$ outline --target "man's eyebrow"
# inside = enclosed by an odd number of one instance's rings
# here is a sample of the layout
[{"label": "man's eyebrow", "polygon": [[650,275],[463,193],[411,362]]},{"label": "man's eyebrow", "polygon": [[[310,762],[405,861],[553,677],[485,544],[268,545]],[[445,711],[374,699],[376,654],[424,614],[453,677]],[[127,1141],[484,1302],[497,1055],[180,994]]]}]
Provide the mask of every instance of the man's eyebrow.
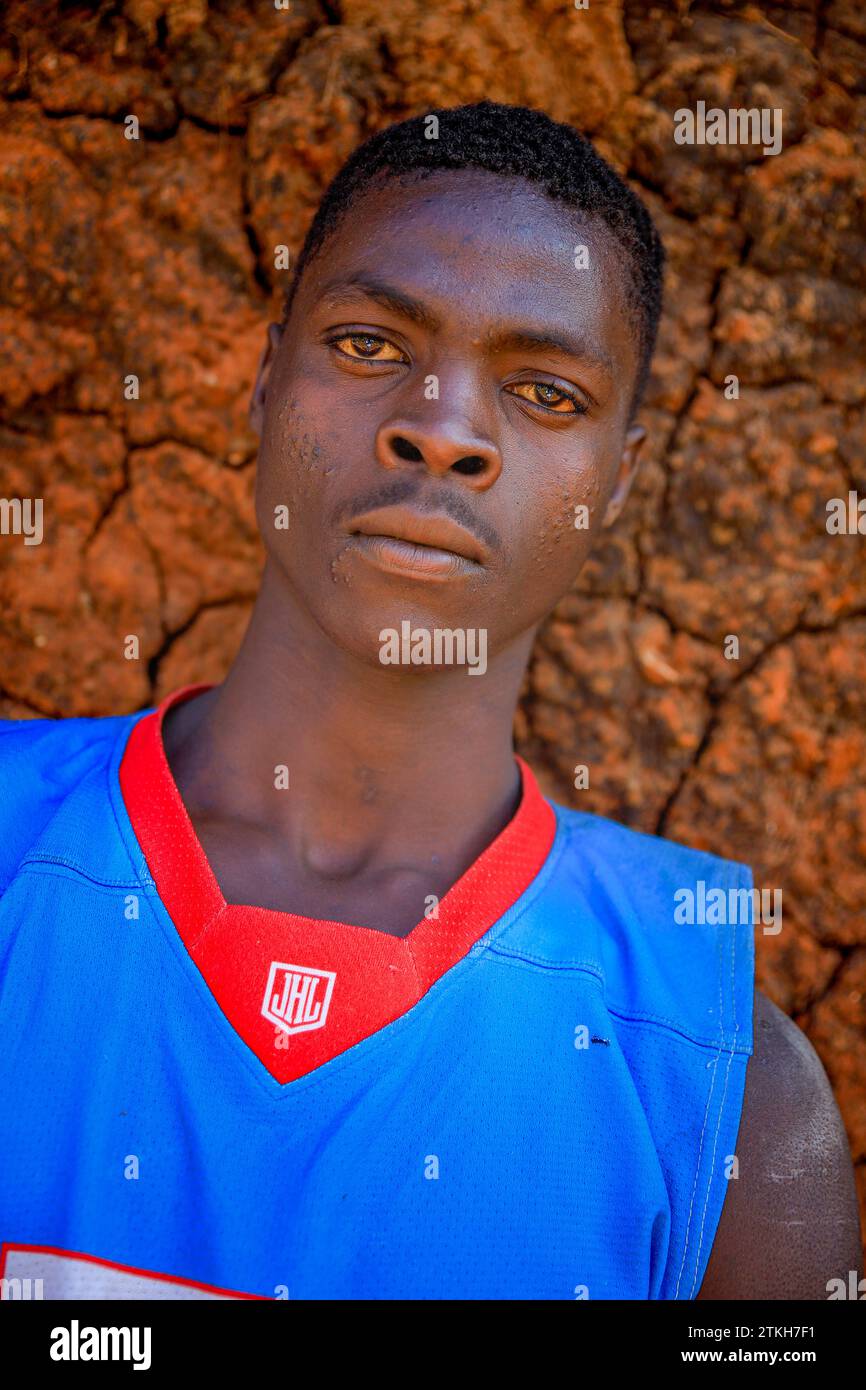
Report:
[{"label": "man's eyebrow", "polygon": [[614,363],[608,352],[600,346],[585,339],[542,329],[494,329],[488,334],[486,345],[489,351],[506,351],[553,352],[602,366],[610,373],[614,374]]},{"label": "man's eyebrow", "polygon": [[439,327],[439,321],[425,305],[404,292],[379,280],[363,276],[359,276],[333,282],[324,289],[321,298],[330,303],[339,304],[362,295],[371,299],[382,307],[433,332]]}]

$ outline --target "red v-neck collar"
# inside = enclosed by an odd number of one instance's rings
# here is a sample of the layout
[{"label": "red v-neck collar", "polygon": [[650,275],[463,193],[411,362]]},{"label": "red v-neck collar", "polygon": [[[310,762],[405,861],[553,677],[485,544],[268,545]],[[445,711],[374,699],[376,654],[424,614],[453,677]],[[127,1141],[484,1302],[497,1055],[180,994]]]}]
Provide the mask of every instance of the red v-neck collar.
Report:
[{"label": "red v-neck collar", "polygon": [[166,711],[211,687],[197,683],[175,691],[133,726],[118,773],[126,810],[160,896],[188,952],[230,1024],[278,1083],[288,1083],[310,1072],[407,1012],[513,905],[537,876],[550,850],[556,829],[555,815],[526,763],[518,757],[523,793],[515,816],[439,902],[438,917],[424,918],[406,937],[398,938],[378,930],[257,907],[227,904],[193,827],[168,764],[161,732]]}]

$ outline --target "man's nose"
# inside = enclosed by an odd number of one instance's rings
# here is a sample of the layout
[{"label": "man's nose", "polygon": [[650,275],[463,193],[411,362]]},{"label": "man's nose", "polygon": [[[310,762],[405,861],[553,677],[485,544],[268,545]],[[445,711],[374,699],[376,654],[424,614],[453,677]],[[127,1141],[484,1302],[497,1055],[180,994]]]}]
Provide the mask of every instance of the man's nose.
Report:
[{"label": "man's nose", "polygon": [[406,418],[389,420],[381,425],[376,436],[376,455],[380,465],[390,470],[422,466],[439,477],[452,472],[467,480],[473,490],[481,492],[491,487],[501,473],[502,461],[499,449],[488,439],[479,436],[467,425],[457,420],[433,419],[424,422]]}]

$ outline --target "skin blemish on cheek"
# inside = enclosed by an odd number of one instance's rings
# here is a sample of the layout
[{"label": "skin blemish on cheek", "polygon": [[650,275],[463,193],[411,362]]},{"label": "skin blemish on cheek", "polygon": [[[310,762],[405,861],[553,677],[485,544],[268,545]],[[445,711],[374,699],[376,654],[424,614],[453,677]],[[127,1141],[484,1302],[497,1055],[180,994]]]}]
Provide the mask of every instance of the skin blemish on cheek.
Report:
[{"label": "skin blemish on cheek", "polygon": [[366,766],[361,766],[356,770],[356,775],[360,783],[360,798],[363,804],[372,804],[378,798],[378,786],[376,774],[372,769]]},{"label": "skin blemish on cheek", "polygon": [[329,568],[329,572],[332,583],[337,584],[342,583],[347,587],[351,587],[351,577],[344,569],[345,552],[342,551],[330,561]]},{"label": "skin blemish on cheek", "polygon": [[286,436],[284,448],[284,458],[296,476],[301,473],[309,474],[316,471],[316,464],[322,453],[321,445],[308,434],[303,434],[299,437]]}]

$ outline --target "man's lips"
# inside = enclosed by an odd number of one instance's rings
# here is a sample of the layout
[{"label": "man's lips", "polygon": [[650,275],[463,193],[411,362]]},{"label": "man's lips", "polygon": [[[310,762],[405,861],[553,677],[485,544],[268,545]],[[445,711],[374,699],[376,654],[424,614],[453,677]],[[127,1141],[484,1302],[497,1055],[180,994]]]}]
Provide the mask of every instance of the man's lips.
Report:
[{"label": "man's lips", "polygon": [[362,537],[385,542],[397,542],[394,546],[379,547],[379,551],[388,550],[397,561],[402,554],[410,568],[432,569],[444,565],[454,568],[454,559],[476,565],[484,564],[487,550],[474,534],[448,516],[440,514],[421,513],[402,506],[388,506],[365,513],[351,521],[347,529],[353,537]]},{"label": "man's lips", "polygon": [[357,532],[349,536],[349,546],[362,556],[377,569],[404,577],[442,581],[477,572],[480,567],[474,562],[454,552],[382,535]]}]

